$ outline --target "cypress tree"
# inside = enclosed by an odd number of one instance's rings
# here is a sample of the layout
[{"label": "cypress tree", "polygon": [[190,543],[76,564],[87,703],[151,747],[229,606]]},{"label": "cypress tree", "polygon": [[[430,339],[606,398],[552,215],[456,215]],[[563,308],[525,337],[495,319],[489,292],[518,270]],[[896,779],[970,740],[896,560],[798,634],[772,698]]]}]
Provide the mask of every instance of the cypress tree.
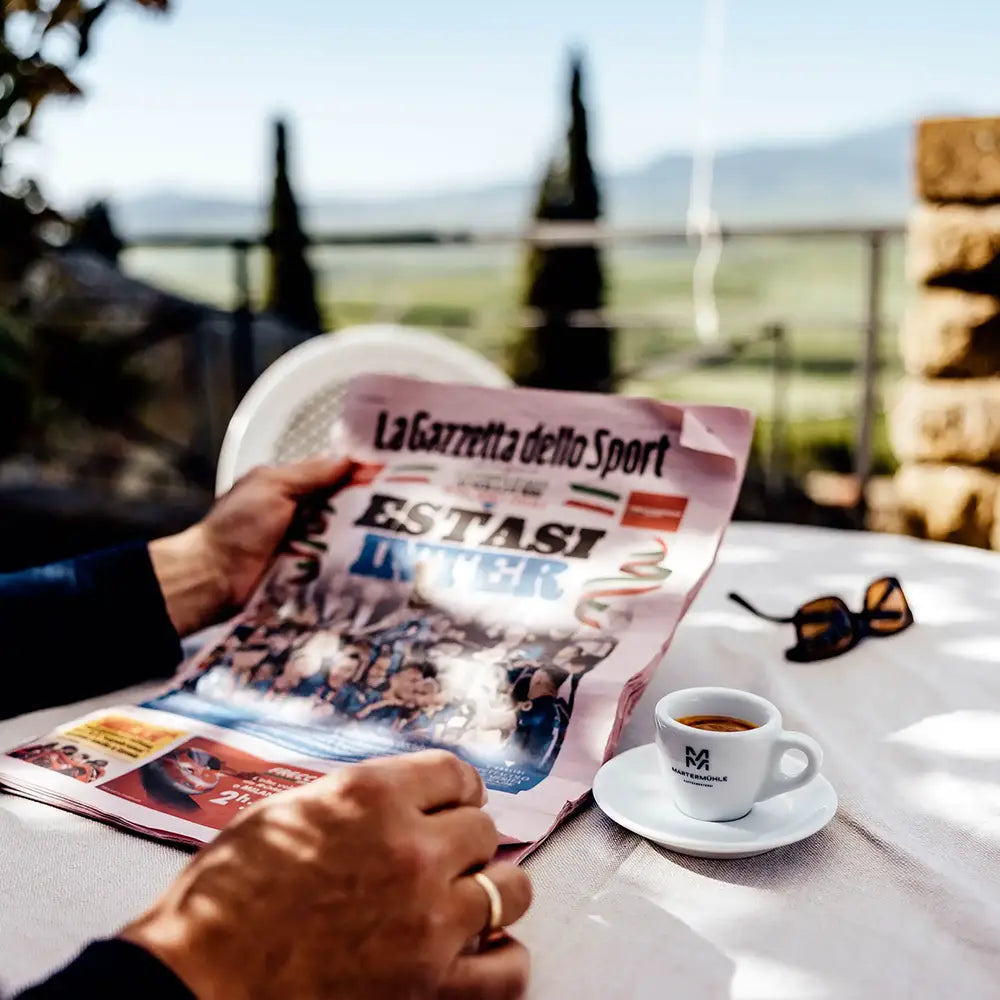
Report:
[{"label": "cypress tree", "polygon": [[[599,247],[585,246],[532,247],[528,256],[525,304],[539,319],[539,325],[522,330],[513,352],[513,376],[519,384],[538,387],[601,392],[613,392],[613,332],[605,326],[572,326],[572,313],[590,312],[599,315],[605,304],[605,283]],[[570,122],[563,150],[551,161],[540,188],[533,217],[540,222],[596,222],[601,216],[600,194],[590,157],[586,109],[582,97],[582,58],[575,54],[571,61]]]},{"label": "cypress tree", "polygon": [[275,122],[276,167],[267,244],[269,251],[268,280],[265,309],[309,334],[321,332],[322,324],[315,294],[315,278],[306,256],[308,240],[301,226],[298,206],[289,180],[286,128],[284,122]]}]

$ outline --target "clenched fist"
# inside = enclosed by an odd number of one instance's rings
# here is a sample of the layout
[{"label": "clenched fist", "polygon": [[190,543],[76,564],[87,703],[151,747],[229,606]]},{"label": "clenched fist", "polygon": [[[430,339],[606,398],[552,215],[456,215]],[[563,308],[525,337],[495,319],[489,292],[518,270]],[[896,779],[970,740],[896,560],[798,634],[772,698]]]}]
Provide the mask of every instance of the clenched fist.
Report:
[{"label": "clenched fist", "polygon": [[503,933],[477,951],[468,947],[490,923],[490,897],[472,874],[481,869],[499,890],[505,927],[522,916],[530,904],[530,883],[519,867],[491,862],[498,843],[497,829],[482,810],[486,792],[477,771],[446,751],[429,752],[363,763],[272,798],[247,811],[204,849],[152,910],[123,931],[122,937],[147,949],[174,970],[200,1000],[228,1000],[283,997],[312,1000],[516,1000],[526,988],[529,961],[522,945]]}]

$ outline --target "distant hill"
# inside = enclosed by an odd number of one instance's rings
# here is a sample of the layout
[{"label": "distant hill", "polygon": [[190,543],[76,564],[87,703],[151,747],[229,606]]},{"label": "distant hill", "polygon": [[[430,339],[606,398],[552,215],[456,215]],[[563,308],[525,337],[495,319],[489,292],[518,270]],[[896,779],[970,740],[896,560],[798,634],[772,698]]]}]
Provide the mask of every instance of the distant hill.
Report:
[{"label": "distant hill", "polygon": [[[761,146],[726,151],[717,158],[715,170],[715,205],[723,222],[730,224],[816,222],[896,221],[902,219],[910,200],[910,151],[912,127],[909,123],[854,134],[826,142]],[[307,224],[312,231],[428,227],[519,228],[528,216],[538,178],[532,180],[414,196],[379,199],[323,198],[305,206]],[[154,232],[257,232],[264,223],[266,206],[240,200],[190,196],[164,192],[115,201],[112,206],[121,231],[133,237]],[[602,178],[608,219],[621,226],[684,224],[690,179],[690,155],[670,152],[641,167]]]}]

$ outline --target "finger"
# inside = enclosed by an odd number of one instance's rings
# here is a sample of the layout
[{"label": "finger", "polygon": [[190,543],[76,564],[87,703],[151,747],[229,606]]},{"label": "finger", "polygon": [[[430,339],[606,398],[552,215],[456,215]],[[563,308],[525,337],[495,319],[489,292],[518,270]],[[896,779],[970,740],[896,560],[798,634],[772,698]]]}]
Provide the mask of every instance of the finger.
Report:
[{"label": "finger", "polygon": [[465,806],[482,806],[486,799],[485,786],[476,769],[447,750],[428,750],[380,761],[379,766],[384,767],[404,799],[423,812],[432,812],[450,807]]},{"label": "finger", "polygon": [[[509,863],[494,862],[481,871],[496,885],[501,899],[501,926],[506,927],[512,925],[526,913],[531,903],[532,895],[531,882],[523,869]],[[464,875],[455,880],[453,887],[462,930],[471,936],[480,933],[489,928],[491,916],[491,905],[490,898],[483,886],[470,875]]]},{"label": "finger", "polygon": [[530,956],[524,945],[512,938],[504,936],[486,945],[485,950],[472,954],[458,956],[438,994],[439,1000],[517,1000],[525,995],[530,977]]},{"label": "finger", "polygon": [[275,468],[274,473],[289,494],[295,496],[302,496],[324,488],[329,488],[339,484],[346,479],[356,464],[349,459],[322,457],[317,457]]},{"label": "finger", "polygon": [[433,835],[439,839],[443,855],[446,859],[446,873],[449,878],[455,878],[472,869],[478,869],[490,862],[496,852],[500,840],[494,821],[478,807],[466,806],[460,808],[441,811],[429,817],[429,827]]}]

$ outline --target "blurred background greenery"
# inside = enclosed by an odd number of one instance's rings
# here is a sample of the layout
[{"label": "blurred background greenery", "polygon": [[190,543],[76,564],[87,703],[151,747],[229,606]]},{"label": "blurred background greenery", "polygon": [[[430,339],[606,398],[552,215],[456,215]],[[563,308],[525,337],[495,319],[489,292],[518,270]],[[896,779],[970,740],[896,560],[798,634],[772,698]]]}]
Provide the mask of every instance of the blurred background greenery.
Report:
[{"label": "blurred background greenery", "polygon": [[[789,451],[793,474],[816,469],[851,472],[861,389],[859,375],[866,311],[867,245],[857,236],[734,239],[724,249],[716,285],[723,334],[733,337],[748,336],[772,321],[785,323],[790,343],[791,376],[788,385]],[[380,321],[395,321],[438,329],[502,364],[519,316],[516,307],[524,282],[524,251],[518,246],[313,248],[309,255],[317,278],[317,294],[328,326]],[[630,374],[621,384],[622,392],[750,407],[758,414],[760,438],[766,438],[773,400],[772,349],[763,343],[730,362],[649,378],[642,374],[694,343],[691,304],[692,250],[617,246],[604,251],[610,313],[618,317],[618,368]],[[226,250],[135,248],[122,257],[129,272],[161,286],[231,309],[234,304],[231,254]],[[904,304],[902,238],[892,238],[886,244],[883,304],[883,373],[890,386],[899,365],[893,332]],[[881,412],[876,427],[873,472],[888,472],[894,466]],[[251,253],[251,283],[263,305],[266,253]],[[628,315],[642,316],[643,326],[629,328]]]},{"label": "blurred background greenery", "polygon": [[[893,337],[906,294],[899,222],[906,207],[910,127],[906,122],[811,143],[716,151],[710,207],[728,225],[713,290],[720,326],[714,346],[698,340],[693,290],[698,242],[684,235],[697,201],[690,187],[699,162],[694,154],[668,151],[635,168],[599,173],[591,159],[595,121],[584,53],[573,49],[562,84],[549,154],[531,179],[375,199],[297,197],[299,132],[292,117],[271,123],[269,184],[257,196],[145,191],[116,192],[76,213],[60,210],[22,159],[42,109],[83,95],[80,67],[107,24],[125,23],[107,12],[178,13],[169,0],[4,0],[0,12],[0,505],[12,527],[8,555],[19,543],[25,510],[54,509],[96,487],[89,520],[105,517],[94,543],[132,533],[120,501],[163,500],[146,521],[155,532],[209,501],[222,431],[240,397],[267,361],[310,336],[363,323],[390,322],[435,330],[478,350],[524,384],[749,407],[757,416],[755,446],[739,515],[861,526],[865,513],[856,484],[894,470],[885,430],[885,391],[900,370]],[[867,385],[875,389],[870,462],[859,460],[859,435],[865,411],[865,351],[873,321],[871,231],[883,231],[880,289],[875,308],[880,359]],[[553,224],[601,234],[598,242],[542,246],[534,237]],[[819,472],[842,480],[831,499],[812,490]],[[80,545],[84,521],[72,515],[62,547]]]}]

